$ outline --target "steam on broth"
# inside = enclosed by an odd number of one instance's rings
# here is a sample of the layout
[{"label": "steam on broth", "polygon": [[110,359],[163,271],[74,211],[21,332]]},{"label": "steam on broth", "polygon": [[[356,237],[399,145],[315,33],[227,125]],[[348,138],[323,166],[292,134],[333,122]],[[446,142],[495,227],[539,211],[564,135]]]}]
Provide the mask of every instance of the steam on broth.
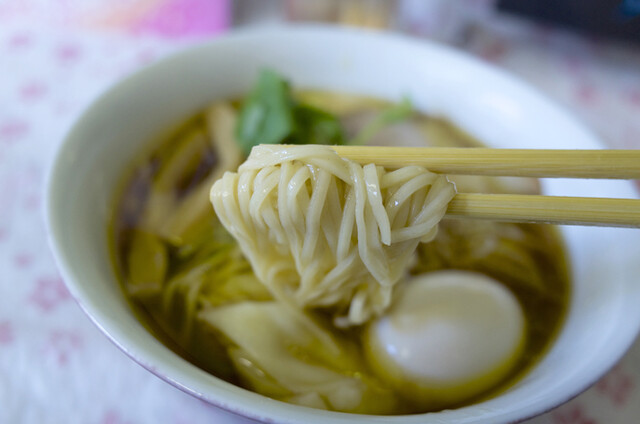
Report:
[{"label": "steam on broth", "polygon": [[[384,290],[388,299],[350,321],[349,304],[329,296],[310,296],[298,304],[278,291],[278,277],[267,284],[257,277],[243,250],[221,222],[229,226],[230,217],[218,219],[208,198],[212,185],[227,171],[235,171],[248,155],[253,142],[317,144],[353,143],[473,147],[481,144],[445,120],[416,113],[405,100],[397,105],[366,97],[316,91],[290,92],[286,83],[271,74],[263,77],[247,100],[216,102],[155,143],[133,164],[115,204],[110,230],[114,264],[128,298],[142,323],[170,349],[201,368],[229,382],[279,400],[323,409],[370,414],[411,414],[459,407],[492,397],[522,377],[548,349],[563,321],[570,290],[562,242],[553,226],[443,219],[436,230],[408,248],[406,269]],[[472,310],[474,317],[488,316],[485,327],[462,325],[458,334],[473,330],[505,349],[482,358],[486,348],[472,349],[464,363],[439,364],[421,354],[434,350],[420,342],[423,328],[406,327],[408,338],[395,325],[406,318],[411,299],[423,292],[431,299],[461,299],[476,290],[488,300],[482,311],[480,295],[471,309],[462,304],[461,310]],[[538,181],[530,179],[483,177],[450,177],[462,192],[539,192]],[[425,358],[407,364],[385,351],[398,344],[413,349]],[[265,127],[259,120],[247,126],[258,113],[275,109],[280,114]],[[474,361],[484,368],[461,377],[459,371]],[[414,377],[428,367],[436,367],[438,376]],[[461,338],[450,346],[463,346],[474,337]],[[494,324],[502,316],[519,325]],[[365,283],[359,282],[349,292],[352,298]],[[418,312],[408,320],[421,323],[422,310]],[[329,234],[326,222],[318,225],[317,231]],[[287,275],[289,287],[296,276],[292,270]],[[336,186],[335,192],[344,194],[347,189]],[[378,299],[377,290],[368,300]],[[378,168],[378,177],[387,171]]]}]

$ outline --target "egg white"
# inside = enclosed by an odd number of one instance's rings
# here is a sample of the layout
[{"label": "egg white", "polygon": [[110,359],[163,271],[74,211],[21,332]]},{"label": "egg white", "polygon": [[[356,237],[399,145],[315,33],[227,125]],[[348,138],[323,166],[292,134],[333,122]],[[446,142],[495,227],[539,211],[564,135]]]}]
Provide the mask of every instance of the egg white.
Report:
[{"label": "egg white", "polygon": [[392,305],[387,313],[369,325],[365,333],[365,353],[372,367],[378,375],[410,399],[435,408],[443,408],[458,403],[483,392],[495,385],[509,373],[521,355],[525,337],[525,320],[523,311],[516,297],[502,284],[480,273],[454,270],[445,270],[422,275],[406,282],[397,292]]}]

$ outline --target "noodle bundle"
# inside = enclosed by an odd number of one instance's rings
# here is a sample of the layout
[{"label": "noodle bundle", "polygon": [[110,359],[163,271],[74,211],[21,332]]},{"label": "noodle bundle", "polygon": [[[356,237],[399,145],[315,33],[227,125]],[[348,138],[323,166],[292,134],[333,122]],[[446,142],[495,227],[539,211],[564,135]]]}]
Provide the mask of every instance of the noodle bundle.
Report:
[{"label": "noodle bundle", "polygon": [[417,166],[410,166],[391,171],[372,164],[363,166],[342,158],[330,147],[317,145],[284,146],[280,145],[261,145],[254,148],[246,162],[235,172],[228,172],[212,186],[210,197],[217,215],[224,226],[236,239],[259,279],[276,298],[300,308],[314,307],[331,308],[336,312],[336,324],[340,326],[358,325],[381,313],[389,306],[393,287],[403,276],[419,242],[429,241],[435,237],[438,225],[455,193],[455,186],[444,177]]}]

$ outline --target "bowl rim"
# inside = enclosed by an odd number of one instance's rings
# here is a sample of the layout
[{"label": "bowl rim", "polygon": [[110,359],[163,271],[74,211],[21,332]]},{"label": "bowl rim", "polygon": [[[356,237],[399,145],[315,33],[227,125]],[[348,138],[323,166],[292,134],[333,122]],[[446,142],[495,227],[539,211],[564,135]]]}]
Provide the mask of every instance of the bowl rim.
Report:
[{"label": "bowl rim", "polygon": [[[597,146],[604,147],[598,138],[569,112],[514,75],[456,49],[427,40],[412,38],[406,35],[319,24],[307,24],[241,29],[184,48],[134,72],[105,89],[79,116],[58,147],[48,170],[45,185],[45,218],[49,244],[66,285],[74,299],[91,321],[121,350],[144,368],[175,387],[206,402],[243,417],[266,422],[293,423],[297,422],[322,423],[327,422],[346,423],[365,418],[374,422],[396,423],[405,422],[422,422],[430,415],[435,423],[450,422],[440,413],[386,416],[376,416],[319,410],[290,404],[268,398],[210,376],[222,383],[208,391],[194,378],[173,367],[168,374],[154,365],[154,355],[137,345],[135,340],[125,336],[92,306],[92,302],[73,272],[75,262],[67,256],[58,230],[58,213],[56,209],[56,186],[63,164],[63,160],[80,125],[107,101],[128,86],[171,63],[201,52],[205,52],[220,45],[237,43],[247,39],[265,39],[276,36],[304,36],[321,38],[335,36],[361,38],[368,43],[383,40],[424,52],[435,51],[452,57],[474,68],[488,72],[513,85],[529,96],[545,104],[553,114],[558,114],[582,132],[585,139]],[[620,350],[612,355],[617,359],[587,376],[564,398],[549,399],[526,411],[520,410],[489,417],[489,421],[475,421],[471,416],[456,422],[521,422],[548,411],[577,396],[597,381],[604,372],[612,367],[632,345],[640,329],[640,321],[631,332],[636,335],[620,346]],[[202,373],[207,373],[192,365],[187,363]],[[465,408],[474,408],[475,404]]]}]

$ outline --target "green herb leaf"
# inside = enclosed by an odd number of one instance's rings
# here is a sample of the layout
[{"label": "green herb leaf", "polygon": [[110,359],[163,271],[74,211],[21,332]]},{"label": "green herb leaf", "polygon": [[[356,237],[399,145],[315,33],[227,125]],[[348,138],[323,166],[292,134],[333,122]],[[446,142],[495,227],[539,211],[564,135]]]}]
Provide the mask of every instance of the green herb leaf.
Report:
[{"label": "green herb leaf", "polygon": [[344,144],[345,139],[343,129],[337,117],[332,114],[317,108],[310,106],[301,104],[296,107],[294,113],[296,124],[296,128],[295,137],[288,141],[294,144],[314,144],[329,145]]},{"label": "green herb leaf", "polygon": [[241,150],[246,154],[250,153],[252,147],[259,144],[275,144],[280,143],[292,134],[295,128],[293,102],[288,83],[272,70],[263,70],[260,74],[256,85],[242,106],[236,130],[236,136],[239,142]]},{"label": "green herb leaf", "polygon": [[363,145],[382,129],[387,126],[400,122],[409,118],[413,113],[413,106],[410,100],[406,97],[400,102],[383,111],[361,130],[360,130],[356,136],[349,144],[356,145]]},{"label": "green herb leaf", "polygon": [[288,82],[271,70],[264,70],[260,73],[257,83],[243,104],[236,129],[236,136],[241,149],[247,156],[250,152],[252,147],[259,144],[276,144],[280,143],[301,144],[345,144],[344,132],[338,118],[334,115],[323,110],[304,104],[295,104]]}]

